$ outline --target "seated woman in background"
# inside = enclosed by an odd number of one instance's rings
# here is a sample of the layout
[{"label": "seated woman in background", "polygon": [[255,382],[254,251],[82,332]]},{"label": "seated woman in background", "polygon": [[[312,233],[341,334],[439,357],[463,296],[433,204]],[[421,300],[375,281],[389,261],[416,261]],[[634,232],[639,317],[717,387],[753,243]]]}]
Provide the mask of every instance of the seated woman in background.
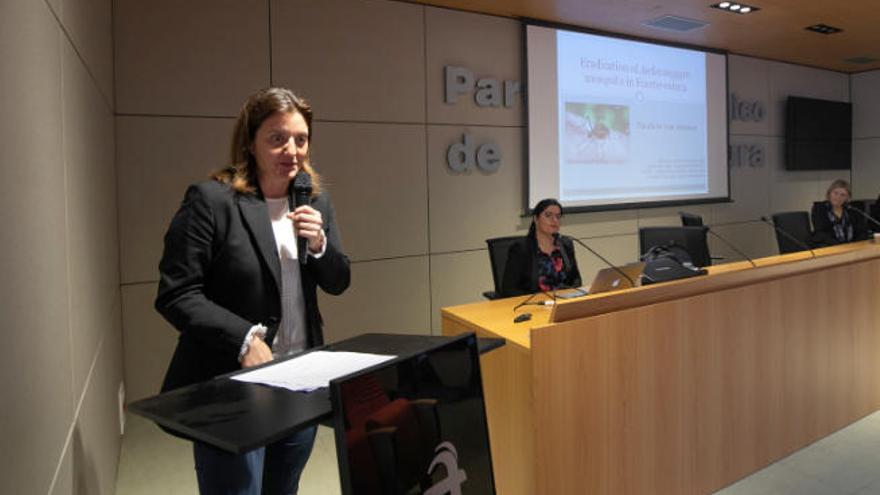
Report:
[{"label": "seated woman in background", "polygon": [[562,205],[556,199],[544,199],[537,203],[533,211],[533,218],[527,235],[510,247],[502,281],[502,296],[506,297],[570,287],[577,287],[581,285],[581,278],[577,265],[571,238],[559,235],[562,213]]},{"label": "seated woman in background", "polygon": [[813,228],[812,244],[816,247],[821,247],[867,239],[867,232],[864,221],[855,213],[848,211],[848,203],[851,197],[851,190],[848,182],[840,178],[831,183],[826,193],[826,201],[815,203],[811,213]]}]

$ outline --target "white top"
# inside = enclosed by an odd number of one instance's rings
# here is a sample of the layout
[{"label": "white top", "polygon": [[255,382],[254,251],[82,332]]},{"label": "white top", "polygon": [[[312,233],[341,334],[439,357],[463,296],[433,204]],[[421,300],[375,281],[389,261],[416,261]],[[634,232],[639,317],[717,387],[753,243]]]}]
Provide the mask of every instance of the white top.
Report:
[{"label": "white top", "polygon": [[[266,200],[281,264],[282,284],[281,304],[282,316],[278,331],[272,344],[273,356],[277,358],[288,353],[303,350],[306,346],[306,338],[305,307],[301,281],[300,266],[298,261],[297,242],[292,221],[287,215],[290,211],[287,197],[274,199],[268,197]],[[301,254],[307,256],[307,252]]]}]

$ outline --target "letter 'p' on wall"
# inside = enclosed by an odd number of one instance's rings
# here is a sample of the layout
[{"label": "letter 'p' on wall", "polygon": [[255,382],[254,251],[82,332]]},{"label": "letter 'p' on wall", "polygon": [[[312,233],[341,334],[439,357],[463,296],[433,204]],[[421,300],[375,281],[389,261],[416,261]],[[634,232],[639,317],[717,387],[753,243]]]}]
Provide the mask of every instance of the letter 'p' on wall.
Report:
[{"label": "letter 'p' on wall", "polygon": [[[464,67],[444,66],[444,103],[451,105],[458,103],[459,98],[472,92],[475,105],[482,108],[512,108],[521,91],[521,84],[517,81],[505,80],[501,83],[498,79],[489,77],[477,79],[472,71]],[[446,154],[446,164],[453,173],[462,174],[477,168],[484,173],[489,174],[496,172],[501,166],[502,154],[499,146],[491,142],[483,143],[477,146],[470,134],[464,131],[461,141],[450,144]]]}]

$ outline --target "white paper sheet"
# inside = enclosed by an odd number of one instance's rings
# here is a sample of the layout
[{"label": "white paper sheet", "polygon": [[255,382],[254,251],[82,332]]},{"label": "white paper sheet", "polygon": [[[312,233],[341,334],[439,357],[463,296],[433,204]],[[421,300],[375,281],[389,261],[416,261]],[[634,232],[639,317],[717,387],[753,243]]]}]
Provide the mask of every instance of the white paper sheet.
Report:
[{"label": "white paper sheet", "polygon": [[310,391],[320,388],[329,386],[329,381],[335,378],[349,374],[395,358],[397,356],[350,352],[315,351],[302,356],[231,377],[235,380],[284,388],[294,391]]}]

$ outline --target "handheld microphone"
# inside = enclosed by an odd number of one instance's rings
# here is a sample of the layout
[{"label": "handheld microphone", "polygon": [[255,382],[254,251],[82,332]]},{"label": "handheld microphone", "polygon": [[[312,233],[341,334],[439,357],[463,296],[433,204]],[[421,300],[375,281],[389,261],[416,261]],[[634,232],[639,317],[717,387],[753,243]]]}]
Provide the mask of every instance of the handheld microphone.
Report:
[{"label": "handheld microphone", "polygon": [[[293,200],[294,204],[289,205],[291,212],[297,207],[304,205],[308,205],[312,192],[312,181],[311,177],[307,172],[300,170],[293,179]],[[308,253],[307,239],[299,235],[298,240],[298,256],[301,264],[304,265],[307,263]]]},{"label": "handheld microphone", "polygon": [[713,230],[709,226],[705,226],[706,231],[716,237],[742,257],[746,259],[753,267],[757,267],[754,261],[750,257],[740,250],[732,243],[728,241]]},{"label": "handheld microphone", "polygon": [[867,213],[861,210],[862,209],[855,208],[848,204],[846,204],[845,207],[847,211],[855,212],[857,213],[877,226],[880,227],[880,221],[879,221]]},{"label": "handheld microphone", "polygon": [[586,249],[603,262],[625,278],[631,285],[631,287],[636,287],[637,285],[633,279],[622,270],[618,267],[612,263],[579,239],[575,237],[569,237],[574,241]]},{"label": "handheld microphone", "polygon": [[770,226],[777,232],[783,234],[785,237],[804,249],[805,250],[809,250],[812,256],[815,257],[816,255],[813,249],[808,245],[789,233],[783,229],[777,226],[765,216],[761,216],[760,219],[761,221]]}]

